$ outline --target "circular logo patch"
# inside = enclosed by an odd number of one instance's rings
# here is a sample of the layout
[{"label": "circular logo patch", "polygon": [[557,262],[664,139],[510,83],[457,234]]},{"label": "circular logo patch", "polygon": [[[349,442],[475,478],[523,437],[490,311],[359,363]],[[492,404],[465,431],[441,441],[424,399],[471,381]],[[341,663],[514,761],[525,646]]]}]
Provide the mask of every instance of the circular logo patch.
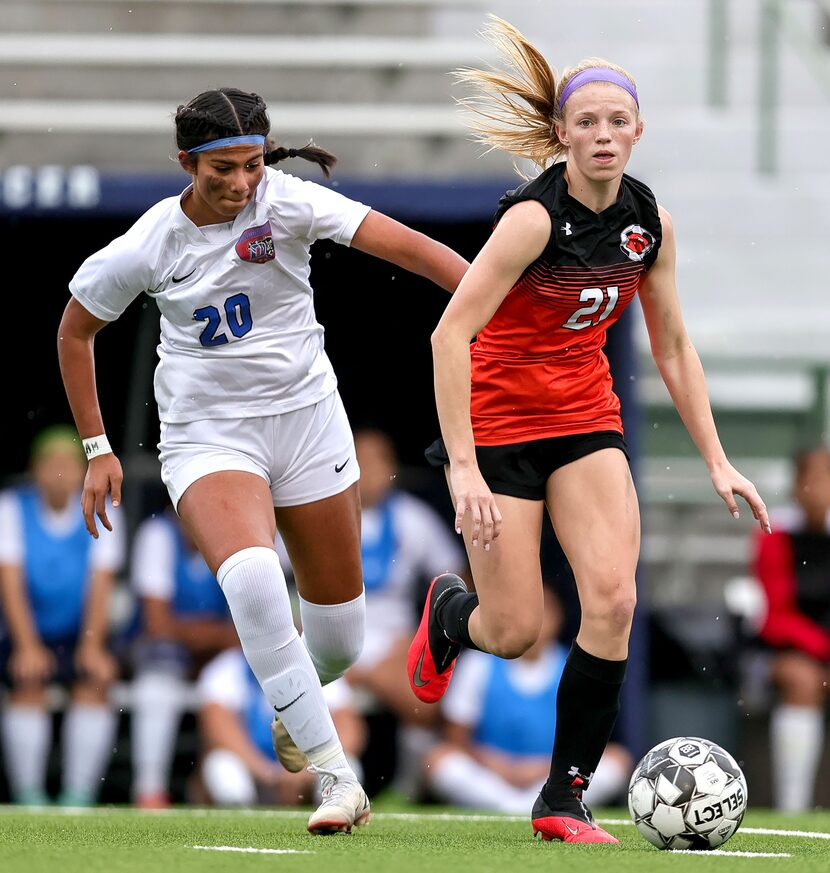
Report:
[{"label": "circular logo patch", "polygon": [[654,237],[649,231],[638,225],[631,225],[621,232],[620,239],[620,247],[624,254],[630,259],[636,261],[642,261],[648,252],[653,248],[654,242]]}]

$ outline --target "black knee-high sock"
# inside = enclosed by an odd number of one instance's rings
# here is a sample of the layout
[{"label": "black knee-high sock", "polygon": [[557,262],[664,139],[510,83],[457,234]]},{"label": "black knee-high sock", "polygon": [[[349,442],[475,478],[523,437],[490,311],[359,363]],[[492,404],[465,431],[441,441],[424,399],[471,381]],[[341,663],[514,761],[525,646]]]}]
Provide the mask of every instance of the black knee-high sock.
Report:
[{"label": "black knee-high sock", "polygon": [[567,791],[586,789],[605,749],[620,709],[620,693],[628,660],[614,661],[600,658],[583,651],[574,640],[557,692],[556,731],[550,773],[542,793],[549,803]]},{"label": "black knee-high sock", "polygon": [[479,600],[477,593],[464,593],[460,591],[447,597],[445,602],[441,604],[436,612],[436,619],[449,639],[468,648],[479,650],[469,635],[468,624],[471,613],[478,606]]}]

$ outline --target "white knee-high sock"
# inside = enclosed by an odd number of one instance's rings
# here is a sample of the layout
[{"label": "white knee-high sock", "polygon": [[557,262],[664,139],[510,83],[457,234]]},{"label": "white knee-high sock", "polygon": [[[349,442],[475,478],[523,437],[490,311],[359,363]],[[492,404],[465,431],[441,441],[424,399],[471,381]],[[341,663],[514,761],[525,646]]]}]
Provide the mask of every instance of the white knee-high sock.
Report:
[{"label": "white knee-high sock", "polygon": [[31,706],[9,705],[2,714],[3,742],[7,772],[13,796],[20,796],[30,792],[40,794],[45,792],[47,762],[52,740],[52,719],[50,713],[40,708]]},{"label": "white knee-high sock", "polygon": [[441,758],[436,766],[430,769],[427,777],[433,787],[442,798],[462,807],[521,813],[528,811],[523,793],[464,753],[460,752],[453,752]]},{"label": "white knee-high sock", "polygon": [[131,731],[134,780],[133,787],[136,797],[167,792],[184,695],[184,683],[180,677],[168,673],[147,671],[140,674],[133,682],[134,705]]},{"label": "white knee-high sock", "polygon": [[66,713],[62,732],[63,760],[63,792],[82,800],[92,801],[97,797],[104,774],[112,753],[116,726],[115,713],[106,705],[73,704]]},{"label": "white knee-high sock", "polygon": [[218,569],[217,578],[224,592],[247,660],[269,700],[294,741],[315,766],[326,769],[349,770],[330,714],[324,700],[320,682],[311,659],[294,626],[285,580],[275,551],[265,547],[249,547],[229,557]]},{"label": "white knee-high sock", "polygon": [[774,796],[777,809],[791,812],[807,810],[812,805],[815,780],[822,750],[824,738],[823,712],[820,708],[784,704],[775,708],[770,718],[770,733]]},{"label": "white knee-high sock", "polygon": [[344,603],[327,605],[310,603],[299,596],[300,615],[303,632],[303,639],[322,684],[328,684],[341,676],[357,659],[362,651],[365,632],[365,594],[361,593],[357,598]]}]

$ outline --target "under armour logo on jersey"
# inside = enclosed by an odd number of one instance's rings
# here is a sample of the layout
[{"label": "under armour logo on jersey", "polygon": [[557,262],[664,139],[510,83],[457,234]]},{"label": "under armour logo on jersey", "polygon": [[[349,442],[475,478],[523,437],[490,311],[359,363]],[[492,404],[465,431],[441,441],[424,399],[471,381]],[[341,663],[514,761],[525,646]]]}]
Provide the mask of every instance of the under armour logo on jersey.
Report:
[{"label": "under armour logo on jersey", "polygon": [[564,231],[564,232],[566,236],[572,235],[571,224],[570,222],[566,222],[562,227],[561,230]]},{"label": "under armour logo on jersey", "polygon": [[253,263],[263,263],[275,259],[275,252],[270,221],[256,227],[250,228],[243,233],[236,245],[236,251],[241,259]]}]

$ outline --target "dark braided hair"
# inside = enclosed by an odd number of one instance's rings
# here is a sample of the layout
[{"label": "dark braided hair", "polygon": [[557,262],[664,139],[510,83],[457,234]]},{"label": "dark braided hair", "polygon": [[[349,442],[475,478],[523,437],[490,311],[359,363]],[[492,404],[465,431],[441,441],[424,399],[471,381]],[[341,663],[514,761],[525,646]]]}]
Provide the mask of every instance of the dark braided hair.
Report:
[{"label": "dark braided hair", "polygon": [[315,163],[322,169],[326,177],[330,177],[330,168],[338,161],[335,156],[323,149],[309,143],[300,149],[278,148],[270,138],[270,121],[265,102],[259,95],[234,88],[221,88],[200,93],[187,103],[178,107],[175,116],[176,142],[179,149],[186,151],[216,139],[247,134],[260,134],[266,137],[266,149],[263,162],[267,165],[276,163],[287,158],[300,157]]}]

